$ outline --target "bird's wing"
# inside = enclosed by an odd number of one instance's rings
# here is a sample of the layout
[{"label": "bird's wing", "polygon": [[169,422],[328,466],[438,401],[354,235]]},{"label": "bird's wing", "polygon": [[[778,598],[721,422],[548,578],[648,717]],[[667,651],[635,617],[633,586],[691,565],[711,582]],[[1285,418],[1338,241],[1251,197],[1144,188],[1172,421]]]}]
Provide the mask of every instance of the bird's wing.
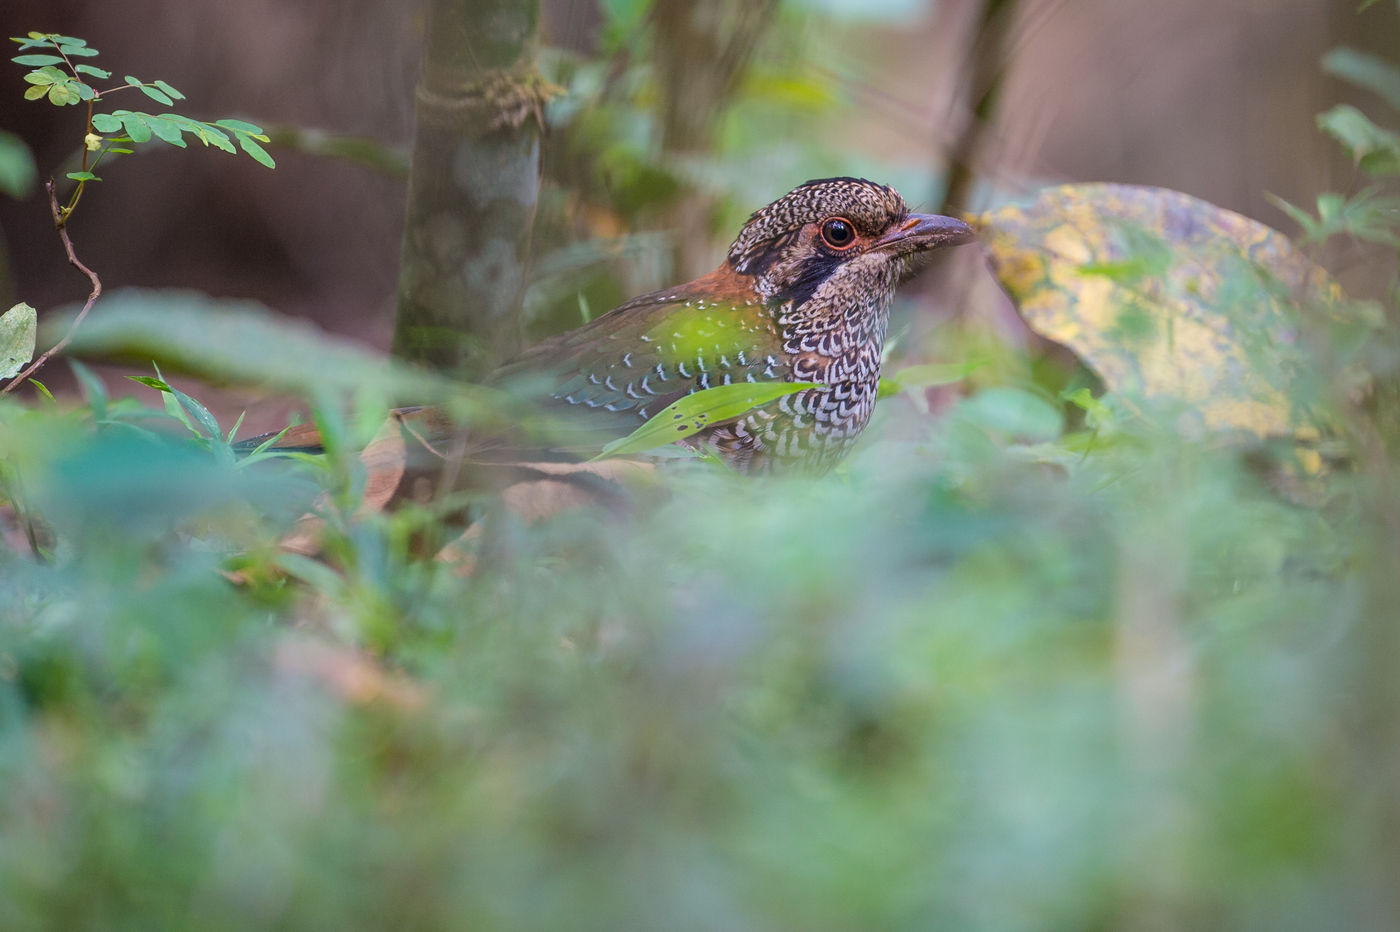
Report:
[{"label": "bird's wing", "polygon": [[[547,441],[532,445],[515,436],[499,436],[487,430],[474,431],[469,455],[478,460],[519,459],[527,448],[532,456],[598,451],[607,442],[627,434],[677,400],[696,391],[737,382],[788,381],[793,375],[771,310],[756,298],[746,278],[724,268],[683,286],[640,296],[576,329],[543,341],[488,377],[488,384],[510,388],[566,411],[567,431],[557,425]],[[395,421],[427,450],[435,450],[437,442],[460,434],[440,408],[402,408],[392,412]],[[322,441],[313,425],[291,428],[270,447],[278,451],[323,452]],[[273,434],[242,441],[236,448],[246,455]]]},{"label": "bird's wing", "polygon": [[792,370],[781,350],[781,339],[770,310],[755,297],[745,278],[725,269],[685,285],[638,297],[579,328],[541,342],[494,376],[493,382],[533,377],[553,403],[594,412],[592,421],[612,424],[625,433],[688,393],[736,382],[787,381]]}]

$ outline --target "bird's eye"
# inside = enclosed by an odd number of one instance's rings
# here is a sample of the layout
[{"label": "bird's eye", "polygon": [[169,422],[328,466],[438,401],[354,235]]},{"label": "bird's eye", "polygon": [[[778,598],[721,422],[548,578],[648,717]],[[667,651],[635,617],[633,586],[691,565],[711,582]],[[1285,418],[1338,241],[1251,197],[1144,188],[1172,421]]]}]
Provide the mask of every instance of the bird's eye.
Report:
[{"label": "bird's eye", "polygon": [[820,234],[827,245],[835,249],[846,249],[854,244],[856,235],[854,227],[851,222],[841,217],[835,217],[827,220],[823,223]]}]

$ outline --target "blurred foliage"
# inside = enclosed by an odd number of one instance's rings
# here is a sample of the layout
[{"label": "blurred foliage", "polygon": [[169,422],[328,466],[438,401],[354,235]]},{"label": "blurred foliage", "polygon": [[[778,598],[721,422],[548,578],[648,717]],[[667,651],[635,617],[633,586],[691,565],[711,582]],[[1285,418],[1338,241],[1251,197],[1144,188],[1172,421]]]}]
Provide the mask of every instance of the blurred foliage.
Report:
[{"label": "blurred foliage", "polygon": [[[979,928],[1110,927],[1162,912],[1186,925],[1314,928],[1318,917],[1364,925],[1355,863],[1394,856],[1343,813],[1394,779],[1394,706],[1377,706],[1367,665],[1377,639],[1393,638],[1395,477],[1364,450],[1374,422],[1354,411],[1357,471],[1330,478],[1318,507],[1298,507],[1270,488],[1257,457],[1182,436],[1150,414],[1099,418],[1092,448],[1062,431],[1056,404],[1013,387],[978,393],[934,420],[885,410],[886,433],[837,477],[754,482],[695,462],[672,466],[664,500],[631,518],[594,506],[528,526],[479,495],[485,529],[465,565],[420,560],[412,539],[448,505],[357,515],[354,495],[316,498],[328,475],[361,469],[351,453],[244,469],[219,452],[222,430],[156,378],[176,406],[165,412],[98,397],[83,411],[0,404],[0,451],[8,513],[0,633],[0,754],[6,843],[0,861],[0,925],[6,927],[563,927]],[[326,518],[322,561],[281,553],[276,542],[307,507]]]},{"label": "blurred foliage", "polygon": [[[355,451],[401,392],[449,390],[361,348],[335,345],[253,308],[171,292],[114,294],[78,333],[83,352],[125,352],[213,379],[253,379],[309,397],[329,446],[326,457],[233,458],[233,430],[160,373],[140,379],[144,401],[116,397],[79,365],[86,405],[0,398],[0,929],[496,928],[852,929],[1391,928],[1400,916],[1393,880],[1400,863],[1400,678],[1400,605],[1399,333],[1390,299],[1384,328],[1334,326],[1305,308],[1289,364],[1308,376],[1279,382],[1289,412],[1327,410],[1339,465],[1300,497],[1287,480],[1291,438],[1227,444],[1115,389],[1106,394],[967,325],[934,331],[950,360],[891,373],[871,436],[848,465],[825,479],[746,479],[692,459],[666,465],[663,493],[620,510],[593,504],[530,524],[482,489],[380,511],[360,509],[367,471]],[[621,257],[664,262],[664,234],[639,232],[681,185],[704,184],[717,196],[716,219],[767,199],[744,191],[745,153],[775,134],[800,147],[801,100],[832,91],[804,72],[766,55],[731,107],[713,166],[658,164],[644,57],[645,3],[609,0],[599,57],[558,53],[552,77],[573,90],[552,104],[559,149],[533,306],[540,322],[612,306],[624,287],[595,271]],[[1074,284],[1132,285],[1199,258],[1182,238],[1121,235],[1109,256],[1073,255]],[[1224,262],[1212,312],[1239,329],[1258,327],[1260,272]],[[308,511],[321,519],[314,556],[284,547]],[[475,519],[443,560],[423,559],[423,538],[461,533],[463,513]],[[458,412],[466,423],[488,424],[500,400],[469,397]],[[1377,208],[1364,228],[1400,236],[1394,214]],[[1131,356],[1133,329],[1109,327],[1103,342]],[[983,389],[965,398],[945,386],[966,375]]]},{"label": "blurred foliage", "polygon": [[11,133],[0,130],[0,192],[16,199],[24,198],[34,186],[37,176],[37,171],[32,154],[20,138]]}]

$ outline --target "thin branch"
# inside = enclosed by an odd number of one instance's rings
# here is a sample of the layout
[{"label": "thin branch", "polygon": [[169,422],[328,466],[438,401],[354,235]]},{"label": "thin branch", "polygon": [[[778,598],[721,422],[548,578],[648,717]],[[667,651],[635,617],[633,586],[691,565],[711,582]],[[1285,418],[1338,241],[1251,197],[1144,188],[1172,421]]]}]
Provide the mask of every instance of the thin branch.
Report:
[{"label": "thin branch", "polygon": [[0,395],[8,394],[26,381],[52,357],[66,347],[102,292],[102,285],[97,275],[77,258],[73,245],[66,229],[66,218],[62,213],[55,194],[53,180],[49,179],[45,184],[54,223],[64,247],[69,263],[85,275],[92,284],[92,289],[83,307],[74,319],[67,332],[55,345],[41,355],[0,390]]}]

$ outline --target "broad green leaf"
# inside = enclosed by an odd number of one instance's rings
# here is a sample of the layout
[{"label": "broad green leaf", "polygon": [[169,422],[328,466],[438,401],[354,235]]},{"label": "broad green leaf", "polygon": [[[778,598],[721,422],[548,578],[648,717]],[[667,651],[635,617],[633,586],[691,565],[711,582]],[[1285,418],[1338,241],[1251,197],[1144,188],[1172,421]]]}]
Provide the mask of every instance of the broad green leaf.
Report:
[{"label": "broad green leaf", "polygon": [[63,58],[59,56],[43,54],[20,55],[10,59],[15,63],[25,66],[34,66],[55,65],[63,63]]},{"label": "broad green leaf", "polygon": [[959,403],[956,409],[956,417],[979,427],[1030,442],[1049,442],[1059,437],[1063,429],[1063,416],[1058,407],[1038,395],[1015,388],[999,387],[985,390]]},{"label": "broad green leaf", "polygon": [[21,51],[32,48],[45,47],[53,47],[53,43],[46,34],[34,32],[29,32],[27,39],[23,39],[16,37],[11,37],[11,41],[18,43]]},{"label": "broad green leaf", "polygon": [[31,84],[46,87],[66,80],[66,77],[61,74],[50,73],[55,69],[42,69],[42,70],[30,72],[23,76],[23,80]]},{"label": "broad green leaf", "polygon": [[92,122],[94,129],[101,133],[108,134],[116,133],[122,129],[124,124],[120,118],[112,114],[102,113],[94,114]]},{"label": "broad green leaf", "polygon": [[275,168],[275,163],[271,156],[257,143],[252,140],[249,136],[241,134],[238,137],[240,147],[256,161],[270,169]]},{"label": "broad green leaf", "polygon": [[1400,173],[1400,135],[1375,125],[1358,109],[1349,105],[1338,105],[1317,116],[1317,126],[1343,145],[1362,169],[1373,175],[1390,175]]},{"label": "broad green leaf", "polygon": [[1323,71],[1378,94],[1393,108],[1400,110],[1400,71],[1395,65],[1373,55],[1349,48],[1337,48],[1328,52],[1322,59]]},{"label": "broad green leaf", "polygon": [[123,110],[114,111],[114,115],[119,118],[126,133],[134,143],[143,143],[149,141],[152,136],[152,128],[146,121],[144,114]]},{"label": "broad green leaf", "polygon": [[600,457],[630,454],[666,445],[690,436],[704,429],[743,414],[757,406],[793,393],[818,386],[813,383],[785,382],[746,382],[714,387],[690,394],[670,405],[627,436],[606,445]]},{"label": "broad green leaf", "polygon": [[140,79],[129,74],[123,76],[124,82],[129,85],[140,87],[143,83]]},{"label": "broad green leaf", "polygon": [[66,173],[66,177],[72,180],[84,182],[89,181],[100,181],[101,179],[91,172],[85,171],[73,172]]},{"label": "broad green leaf", "polygon": [[99,54],[97,50],[81,46],[76,46],[64,43],[60,43],[63,52],[70,57],[94,57]]},{"label": "broad green leaf", "polygon": [[0,316],[0,378],[11,378],[33,359],[36,341],[37,317],[35,309],[27,303],[20,302]]},{"label": "broad green leaf", "polygon": [[881,377],[877,396],[881,398],[892,396],[904,391],[927,388],[959,382],[985,363],[981,359],[972,362],[958,363],[932,363],[909,366],[887,377]]},{"label": "broad green leaf", "polygon": [[262,134],[262,130],[260,126],[246,121],[235,119],[222,119],[214,121],[214,125],[227,128],[238,132],[256,135]]},{"label": "broad green leaf", "polygon": [[13,134],[0,130],[0,192],[17,199],[26,196],[32,188],[37,178],[37,169],[29,149],[19,137]]},{"label": "broad green leaf", "polygon": [[[91,316],[74,334],[67,353],[146,362],[154,360],[167,370],[198,373],[201,377],[312,396],[318,391],[353,394],[358,390],[424,403],[455,396],[458,384],[393,362],[382,354],[314,328],[298,320],[279,317],[257,302],[235,299],[214,299],[200,293],[172,290],[118,289],[103,296],[102,314]],[[71,321],[70,314],[46,314],[45,329],[61,335]]]},{"label": "broad green leaf", "polygon": [[155,136],[166,143],[183,148],[187,145],[182,136],[180,125],[159,115],[146,115],[145,119]]},{"label": "broad green leaf", "polygon": [[[1350,305],[1326,273],[1299,253],[1285,236],[1257,222],[1177,192],[1121,185],[1087,184],[1046,189],[1027,205],[1005,207],[974,219],[999,281],[1033,331],[1072,349],[1116,393],[1179,410],[1178,428],[1194,433],[1204,429],[1233,429],[1261,436],[1287,435],[1311,423],[1310,412],[1295,409],[1295,384],[1308,370],[1299,339],[1299,314],[1304,309],[1366,317]],[[1144,275],[1133,269],[1133,259],[1146,253],[1168,257],[1159,274]],[[1129,271],[1106,275],[1113,267]]]},{"label": "broad green leaf", "polygon": [[48,88],[44,86],[36,86],[26,90],[23,96],[28,100],[36,100],[48,95]]},{"label": "broad green leaf", "polygon": [[173,100],[157,87],[147,84],[143,84],[139,86],[139,90],[147,96],[160,103],[167,106],[173,106]]},{"label": "broad green leaf", "polygon": [[171,98],[178,100],[185,99],[184,95],[166,81],[162,80],[157,80],[152,83]]},{"label": "broad green leaf", "polygon": [[111,72],[105,69],[83,63],[75,65],[75,70],[80,73],[85,74],[104,80],[110,78]]}]

